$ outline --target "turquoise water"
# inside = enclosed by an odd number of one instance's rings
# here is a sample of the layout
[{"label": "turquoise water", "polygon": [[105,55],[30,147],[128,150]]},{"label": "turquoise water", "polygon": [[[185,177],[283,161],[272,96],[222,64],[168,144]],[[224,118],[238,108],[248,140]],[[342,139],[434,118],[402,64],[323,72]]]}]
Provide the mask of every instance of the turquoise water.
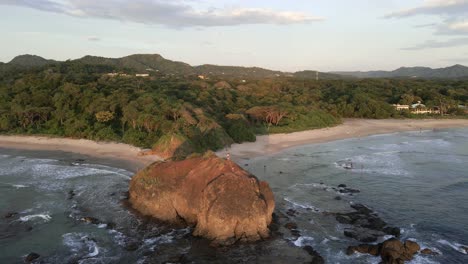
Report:
[{"label": "turquoise water", "polygon": [[[296,218],[303,236],[294,243],[301,245],[310,245],[317,249],[330,263],[378,263],[379,259],[366,256],[345,256],[346,246],[359,243],[343,236],[342,231],[344,227],[336,223],[332,216],[324,216],[323,212],[334,212],[347,210],[349,203],[362,203],[371,207],[389,224],[402,228],[402,239],[411,239],[442,254],[437,257],[417,257],[413,263],[468,263],[468,255],[460,248],[468,243],[468,129],[464,128],[379,135],[363,138],[343,140],[322,144],[316,144],[288,150],[273,156],[240,161],[244,167],[268,182],[273,187],[280,210],[295,209],[302,213]],[[343,200],[339,201],[333,200],[338,194],[330,187],[345,184],[349,187],[358,189],[362,192],[354,196],[342,195]],[[353,169],[345,169],[346,164],[353,164]]]},{"label": "turquoise water", "polygon": [[[330,263],[380,263],[378,258],[363,255],[345,256],[346,246],[360,244],[342,235],[345,226],[338,224],[328,212],[350,212],[350,203],[362,203],[371,207],[389,224],[402,228],[402,239],[413,239],[422,245],[440,253],[437,257],[417,256],[412,263],[468,263],[468,257],[460,247],[468,244],[468,129],[442,130],[389,134],[310,145],[288,150],[277,155],[238,161],[242,166],[263,180],[267,180],[275,193],[278,215],[292,208],[298,213],[287,220],[298,224],[301,235],[298,239],[284,230],[285,236],[254,247],[248,246],[209,255],[213,250],[189,236],[190,229],[176,229],[149,222],[135,215],[122,203],[132,173],[120,163],[84,157],[84,161],[74,162],[83,156],[62,152],[23,151],[0,149],[0,263],[23,263],[23,257],[31,252],[38,252],[45,263],[162,263],[167,256],[186,254],[193,263],[219,262],[228,263],[242,263],[256,255],[265,259],[274,252],[283,250],[295,254],[289,247],[311,245]],[[341,194],[332,189],[339,184],[362,191],[355,195]],[[99,218],[99,223],[91,224],[81,221],[83,217]],[[10,218],[3,217],[10,212],[18,213]],[[354,169],[344,169],[345,165],[351,163]]]}]

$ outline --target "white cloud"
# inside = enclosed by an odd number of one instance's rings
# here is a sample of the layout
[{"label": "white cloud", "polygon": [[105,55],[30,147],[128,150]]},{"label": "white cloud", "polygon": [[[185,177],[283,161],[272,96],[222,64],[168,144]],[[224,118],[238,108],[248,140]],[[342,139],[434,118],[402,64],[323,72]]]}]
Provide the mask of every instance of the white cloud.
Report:
[{"label": "white cloud", "polygon": [[443,41],[429,40],[421,44],[416,45],[411,47],[403,48],[403,50],[421,50],[426,49],[441,48],[445,48],[463,46],[468,46],[468,38],[456,38],[454,39],[450,39],[446,41]]},{"label": "white cloud", "polygon": [[22,6],[44,11],[59,13],[79,17],[88,17],[120,20],[148,24],[156,24],[177,27],[184,27],[201,26],[205,27],[220,26],[230,26],[248,24],[289,24],[308,23],[324,19],[300,12],[280,11],[261,8],[213,8],[202,10],[194,7],[196,1],[192,0],[134,0],[130,1],[118,0],[102,0],[98,1],[92,0],[63,0],[59,1],[47,0],[0,0],[0,4]]},{"label": "white cloud", "polygon": [[408,9],[397,11],[386,15],[385,17],[390,18],[396,18],[407,17],[417,15],[444,15],[449,16],[462,15],[468,13],[468,0],[430,0],[425,2],[423,5],[416,7]]}]

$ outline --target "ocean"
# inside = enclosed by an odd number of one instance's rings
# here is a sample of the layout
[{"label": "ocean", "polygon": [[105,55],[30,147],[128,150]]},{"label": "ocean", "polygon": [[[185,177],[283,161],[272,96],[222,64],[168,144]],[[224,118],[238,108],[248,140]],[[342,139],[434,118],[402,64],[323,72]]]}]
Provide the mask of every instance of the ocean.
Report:
[{"label": "ocean", "polygon": [[[189,228],[168,226],[137,215],[124,202],[132,172],[120,163],[63,152],[23,151],[0,148],[0,263],[23,263],[23,258],[31,252],[37,252],[45,263],[161,263],[165,262],[222,263],[268,262],[280,263],[281,256],[295,255],[295,248],[311,245],[329,263],[380,263],[379,258],[361,254],[346,256],[346,247],[361,243],[343,235],[344,225],[337,222],[331,213],[351,211],[350,204],[361,203],[371,208],[388,224],[402,228],[401,239],[410,239],[440,254],[436,256],[417,255],[411,263],[468,263],[468,256],[462,247],[468,244],[468,129],[461,128],[398,133],[343,140],[288,149],[276,155],[240,160],[239,164],[262,180],[268,181],[275,195],[277,209],[275,213],[285,215],[290,209],[296,213],[287,220],[297,224],[300,235],[293,235],[282,229],[283,235],[266,242],[219,250],[210,248],[207,241],[191,237]],[[359,193],[340,193],[336,187],[341,184],[360,191]],[[267,256],[281,254],[271,259]]]}]

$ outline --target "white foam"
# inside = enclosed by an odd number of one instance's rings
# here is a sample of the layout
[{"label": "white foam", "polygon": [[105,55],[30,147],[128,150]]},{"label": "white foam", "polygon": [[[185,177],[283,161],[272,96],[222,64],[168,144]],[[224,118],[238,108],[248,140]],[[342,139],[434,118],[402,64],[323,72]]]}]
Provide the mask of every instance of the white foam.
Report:
[{"label": "white foam", "polygon": [[468,247],[467,245],[465,245],[455,242],[450,242],[446,240],[442,239],[441,239],[437,241],[439,243],[448,246],[457,251],[463,254],[468,254],[468,251],[462,248],[463,247]]},{"label": "white foam", "polygon": [[29,186],[17,184],[16,184],[11,185],[17,189],[24,188],[30,187]]},{"label": "white foam", "polygon": [[299,208],[306,209],[310,209],[314,211],[315,212],[321,212],[324,211],[310,204],[304,203],[299,203],[294,201],[290,198],[289,197],[285,197],[284,200],[292,204],[294,207]]},{"label": "white foam", "polygon": [[43,221],[49,222],[52,218],[51,216],[46,213],[42,213],[44,214],[37,214],[24,216],[19,218],[19,220],[23,222],[27,222],[33,219],[39,218],[45,220]]},{"label": "white foam", "polygon": [[306,236],[303,236],[299,237],[295,242],[294,240],[294,245],[298,247],[302,247],[308,245],[310,245],[314,240],[314,238]]},{"label": "white foam", "polygon": [[62,234],[64,246],[65,244],[70,250],[73,253],[83,254],[84,257],[89,258],[96,257],[100,252],[99,248],[96,242],[91,239],[86,235],[82,233],[68,233],[63,235]]}]

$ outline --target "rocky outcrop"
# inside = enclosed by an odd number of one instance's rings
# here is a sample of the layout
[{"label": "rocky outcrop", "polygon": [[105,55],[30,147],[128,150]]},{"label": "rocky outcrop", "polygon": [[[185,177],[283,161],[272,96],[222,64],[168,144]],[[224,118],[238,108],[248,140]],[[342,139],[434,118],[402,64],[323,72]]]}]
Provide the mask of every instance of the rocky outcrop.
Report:
[{"label": "rocky outcrop", "polygon": [[396,227],[391,227],[369,208],[361,204],[354,204],[350,206],[355,210],[355,212],[345,213],[336,213],[336,219],[339,223],[348,225],[350,226],[344,229],[344,235],[355,239],[359,241],[368,243],[377,241],[381,237],[387,234],[395,236],[400,236],[400,229]]},{"label": "rocky outcrop", "polygon": [[356,252],[365,254],[369,254],[375,256],[380,256],[383,264],[401,264],[407,261],[412,260],[414,255],[417,254],[421,247],[415,242],[410,240],[406,240],[403,244],[399,239],[392,238],[382,243],[375,245],[363,244],[356,246],[352,246],[348,247],[347,252],[348,255],[352,255]]},{"label": "rocky outcrop", "polygon": [[186,157],[194,151],[193,147],[191,143],[185,136],[178,134],[168,134],[161,137],[156,143],[151,151],[145,152],[139,155],[156,155],[164,159],[181,159]]},{"label": "rocky outcrop", "polygon": [[211,153],[200,157],[196,157],[180,161],[155,163],[138,173],[131,179],[129,194],[129,200],[132,206],[144,215],[149,215],[164,221],[173,222],[183,222],[194,227],[194,235],[205,237],[221,244],[231,244],[239,240],[246,241],[255,241],[269,236],[268,226],[272,220],[272,214],[275,206],[273,194],[267,183],[262,182],[230,160],[224,160]]}]

